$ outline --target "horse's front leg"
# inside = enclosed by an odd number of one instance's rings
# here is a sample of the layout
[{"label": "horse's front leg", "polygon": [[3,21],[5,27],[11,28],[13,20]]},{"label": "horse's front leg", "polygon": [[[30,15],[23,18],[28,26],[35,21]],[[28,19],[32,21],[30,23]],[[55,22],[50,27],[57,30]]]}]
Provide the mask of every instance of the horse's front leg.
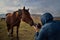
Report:
[{"label": "horse's front leg", "polygon": [[11,38],[13,38],[13,26],[11,29]]},{"label": "horse's front leg", "polygon": [[18,33],[19,31],[19,26],[17,26],[17,32],[16,30],[17,35],[17,39],[19,39]]}]

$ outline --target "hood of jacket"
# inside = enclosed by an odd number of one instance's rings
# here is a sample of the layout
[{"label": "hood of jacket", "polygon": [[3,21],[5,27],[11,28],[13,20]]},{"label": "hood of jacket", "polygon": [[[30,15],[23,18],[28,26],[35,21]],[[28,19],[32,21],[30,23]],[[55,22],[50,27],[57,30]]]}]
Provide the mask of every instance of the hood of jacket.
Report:
[{"label": "hood of jacket", "polygon": [[46,13],[42,15],[41,18],[42,25],[43,25],[49,22],[53,21],[53,17],[50,13]]}]

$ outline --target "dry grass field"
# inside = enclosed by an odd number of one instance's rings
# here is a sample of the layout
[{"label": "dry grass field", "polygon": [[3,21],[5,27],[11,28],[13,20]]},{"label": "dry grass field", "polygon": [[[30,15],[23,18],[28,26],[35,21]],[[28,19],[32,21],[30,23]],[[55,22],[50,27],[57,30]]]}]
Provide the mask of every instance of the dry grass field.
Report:
[{"label": "dry grass field", "polygon": [[[34,36],[35,32],[33,27],[26,23],[22,21],[20,25],[19,32],[19,39],[22,40],[34,40]],[[7,34],[7,30],[6,23],[3,19],[2,22],[0,19],[0,40],[10,40],[10,39]],[[35,23],[41,22],[39,20],[39,17],[32,17]],[[14,40],[16,40],[16,27],[14,27]]]},{"label": "dry grass field", "polygon": [[[34,36],[35,32],[33,27],[32,26],[28,26],[30,25],[24,22],[22,20],[20,25],[19,32],[19,39],[22,40],[34,40]],[[7,34],[7,29],[5,21],[3,20],[1,21],[0,19],[0,40],[10,40],[10,39]],[[40,17],[36,16],[38,17],[33,16],[35,17],[32,17],[35,23],[40,23]],[[16,27],[14,27],[14,40],[16,40]],[[55,19],[56,21],[56,18]],[[58,20],[58,19],[57,18],[57,20]]]}]

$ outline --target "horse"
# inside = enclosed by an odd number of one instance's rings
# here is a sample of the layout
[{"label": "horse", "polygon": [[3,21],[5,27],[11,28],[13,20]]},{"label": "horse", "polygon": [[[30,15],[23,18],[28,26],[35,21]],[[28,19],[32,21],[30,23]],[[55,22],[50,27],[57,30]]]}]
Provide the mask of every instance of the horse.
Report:
[{"label": "horse", "polygon": [[8,36],[9,34],[12,38],[13,36],[13,29],[15,25],[17,28],[17,32],[16,30],[17,35],[17,39],[19,37],[18,34],[19,27],[21,22],[21,20],[25,22],[31,26],[35,25],[34,24],[34,22],[30,14],[29,9],[25,9],[25,7],[22,8],[24,9],[17,9],[19,10],[12,12],[14,13],[7,13],[6,16],[6,21],[8,33]]},{"label": "horse", "polygon": [[1,22],[3,20],[5,20],[5,18],[1,18]]}]

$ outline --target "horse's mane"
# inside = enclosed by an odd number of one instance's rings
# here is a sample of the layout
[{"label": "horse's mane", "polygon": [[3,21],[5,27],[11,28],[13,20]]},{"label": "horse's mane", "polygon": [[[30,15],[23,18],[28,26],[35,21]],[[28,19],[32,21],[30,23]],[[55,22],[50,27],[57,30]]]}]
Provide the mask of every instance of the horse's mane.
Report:
[{"label": "horse's mane", "polygon": [[9,14],[10,14],[12,13],[7,13],[6,16]]},{"label": "horse's mane", "polygon": [[14,10],[13,15],[17,14],[15,13],[19,11],[15,11]]}]

